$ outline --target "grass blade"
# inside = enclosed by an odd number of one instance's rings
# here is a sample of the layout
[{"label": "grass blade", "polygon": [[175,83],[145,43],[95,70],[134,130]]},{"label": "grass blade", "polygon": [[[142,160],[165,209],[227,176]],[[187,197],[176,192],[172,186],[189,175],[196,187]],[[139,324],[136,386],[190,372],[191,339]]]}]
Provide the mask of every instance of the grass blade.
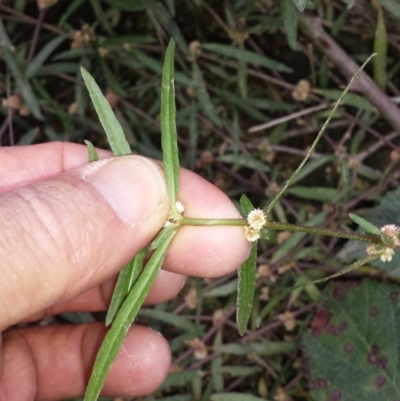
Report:
[{"label": "grass blade", "polygon": [[283,19],[284,27],[285,27],[286,35],[288,43],[292,50],[299,51],[297,44],[297,31],[298,27],[297,12],[296,7],[292,0],[281,0],[281,7]]},{"label": "grass blade", "polygon": [[142,248],[138,253],[120,272],[118,278],[108,310],[106,316],[105,325],[108,326],[112,323],[120,308],[122,304],[128,295],[133,286],[136,282],[141,272],[142,272],[143,264],[146,254],[146,248]]},{"label": "grass blade", "polygon": [[253,243],[249,257],[241,266],[238,271],[238,285],[237,308],[237,314],[236,316],[239,335],[243,335],[245,333],[252,308],[254,299],[256,283],[256,271],[257,249],[257,241]]},{"label": "grass blade", "polygon": [[26,79],[32,78],[38,71],[45,61],[58,46],[68,37],[64,35],[57,37],[45,45],[29,64],[26,69],[25,74]]},{"label": "grass blade", "polygon": [[203,77],[202,73],[197,63],[193,61],[192,69],[193,67],[193,78],[196,90],[196,93],[199,103],[206,114],[210,119],[217,127],[221,128],[221,122],[218,116],[217,112],[213,103],[206,88],[206,84]]},{"label": "grass blade", "polygon": [[104,384],[106,377],[119,350],[122,345],[128,331],[145,299],[160,270],[163,261],[167,252],[168,247],[177,231],[177,230],[171,232],[168,238],[156,249],[136,283],[132,288],[128,296],[122,305],[110,329],[105,337],[97,355],[85,395],[84,401],[96,401]]},{"label": "grass blade", "polygon": [[94,79],[82,66],[81,68],[81,73],[86,85],[100,121],[105,131],[111,148],[115,156],[130,154],[131,150],[123,132],[122,128],[113,111]]},{"label": "grass blade", "polygon": [[84,140],[84,142],[86,145],[88,149],[89,163],[91,162],[98,161],[99,159],[98,155],[95,149],[95,148],[91,142],[87,140]]},{"label": "grass blade", "polygon": [[172,210],[174,214],[178,214],[176,207],[177,194],[179,185],[179,161],[177,141],[177,135],[175,117],[176,113],[175,109],[174,86],[174,56],[175,42],[171,40],[167,49],[163,68],[161,98],[161,132],[164,169],[168,194]]},{"label": "grass blade", "polygon": [[387,79],[387,71],[386,73],[387,60],[388,40],[387,33],[384,16],[382,9],[380,8],[378,12],[377,24],[376,26],[374,42],[374,50],[377,54],[374,60],[373,66],[374,68],[374,80],[383,91],[385,91]]},{"label": "grass blade", "polygon": [[281,63],[271,59],[267,57],[254,52],[244,49],[235,48],[231,46],[214,43],[210,43],[208,44],[202,44],[200,48],[214,52],[223,56],[229,57],[262,67],[273,70],[284,72],[292,72],[292,69]]},{"label": "grass blade", "polygon": [[11,73],[15,79],[17,86],[18,90],[25,102],[31,112],[32,112],[33,116],[39,120],[43,120],[43,116],[42,116],[38,102],[30,84],[20,69],[15,59],[12,44],[6,32],[6,31],[4,26],[0,18],[0,50],[2,51],[4,60]]}]

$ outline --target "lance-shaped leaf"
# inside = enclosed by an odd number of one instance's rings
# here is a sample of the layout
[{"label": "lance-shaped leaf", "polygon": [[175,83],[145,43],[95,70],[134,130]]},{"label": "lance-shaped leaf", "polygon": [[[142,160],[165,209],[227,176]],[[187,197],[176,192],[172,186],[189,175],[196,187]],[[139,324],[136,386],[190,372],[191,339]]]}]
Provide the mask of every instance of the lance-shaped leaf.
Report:
[{"label": "lance-shaped leaf", "polygon": [[253,205],[247,196],[243,194],[240,199],[240,205],[242,212],[243,216],[246,218],[251,211],[254,210],[254,206]]},{"label": "lance-shaped leaf", "polygon": [[363,218],[355,214],[350,213],[349,216],[353,221],[364,229],[366,233],[379,236],[379,238],[382,234],[379,228],[374,225]]},{"label": "lance-shaped leaf", "polygon": [[241,266],[238,271],[238,285],[237,308],[237,319],[238,331],[241,336],[245,333],[252,308],[254,299],[256,283],[256,271],[257,249],[257,242],[254,242],[252,246],[250,254],[248,258]]},{"label": "lance-shaped leaf", "polygon": [[81,66],[81,72],[94,106],[104,130],[105,130],[110,146],[115,156],[130,154],[131,150],[129,145],[126,139],[122,128],[112,109],[92,76]]},{"label": "lance-shaped leaf", "polygon": [[168,46],[163,67],[161,97],[161,131],[163,158],[164,171],[166,179],[167,189],[172,211],[177,215],[176,205],[177,195],[179,184],[179,162],[177,140],[177,134],[175,118],[174,75],[174,54],[175,44],[172,39]]},{"label": "lance-shaped leaf", "polygon": [[91,142],[87,140],[84,140],[84,142],[86,145],[88,149],[89,163],[91,162],[98,161],[99,159],[98,155],[95,148]]},{"label": "lance-shaped leaf", "polygon": [[143,263],[146,255],[146,248],[142,248],[136,256],[120,271],[116,285],[114,289],[113,295],[107,312],[105,324],[107,327],[111,324],[119,310],[124,300],[125,300],[133,286],[136,282],[141,272],[143,267]]},{"label": "lance-shaped leaf", "polygon": [[97,355],[85,395],[84,401],[96,401],[101,391],[108,373],[114,361],[130,327],[134,320],[148,293],[157,276],[167,252],[168,247],[172,240],[177,230],[174,230],[154,252],[136,283],[132,288],[128,296],[122,305],[110,329],[105,337]]}]

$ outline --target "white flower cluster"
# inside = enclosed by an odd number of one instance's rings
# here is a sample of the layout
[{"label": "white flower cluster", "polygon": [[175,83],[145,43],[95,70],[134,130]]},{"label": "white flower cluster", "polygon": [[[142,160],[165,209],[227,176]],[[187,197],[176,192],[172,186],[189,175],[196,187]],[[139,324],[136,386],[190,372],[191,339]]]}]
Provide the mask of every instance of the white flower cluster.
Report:
[{"label": "white flower cluster", "polygon": [[367,247],[366,251],[369,256],[376,255],[380,255],[380,259],[384,262],[389,262],[391,261],[394,254],[394,249],[389,247],[379,247],[380,244],[371,244]]},{"label": "white flower cluster", "polygon": [[367,255],[380,255],[380,259],[384,262],[390,262],[392,259],[395,252],[394,250],[396,247],[400,247],[400,241],[399,237],[400,233],[400,228],[393,224],[389,224],[384,226],[380,229],[383,234],[391,240],[390,246],[382,246],[382,243],[378,244],[372,244],[367,247]]},{"label": "white flower cluster", "polygon": [[247,221],[249,225],[244,227],[245,233],[245,238],[250,242],[254,242],[260,238],[260,231],[266,223],[266,217],[264,213],[261,209],[254,209],[249,213],[247,217]]},{"label": "white flower cluster", "polygon": [[393,224],[383,226],[380,230],[384,234],[392,240],[394,248],[395,247],[399,247],[400,245],[400,241],[399,237],[400,233],[400,228],[397,226]]}]

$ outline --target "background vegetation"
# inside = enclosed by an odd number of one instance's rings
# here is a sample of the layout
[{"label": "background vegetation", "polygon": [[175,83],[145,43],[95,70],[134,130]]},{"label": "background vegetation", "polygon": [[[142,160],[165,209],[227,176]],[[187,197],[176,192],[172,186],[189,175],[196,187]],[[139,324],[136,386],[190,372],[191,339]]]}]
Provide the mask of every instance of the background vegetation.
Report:
[{"label": "background vegetation", "polygon": [[[303,13],[296,9],[303,1],[286,0],[208,0],[73,0],[18,0],[0,2],[0,94],[2,98],[0,136],[3,147],[59,140],[81,142],[86,138],[99,147],[107,147],[107,141],[91,105],[78,68],[84,65],[104,90],[125,131],[132,148],[142,155],[161,159],[159,125],[161,67],[170,36],[176,41],[176,102],[181,164],[199,173],[227,193],[236,203],[238,194],[246,193],[256,206],[265,207],[299,163],[323,123],[332,104],[355,71],[355,63],[362,63],[373,51],[379,52],[373,63],[360,78],[333,120],[312,158],[273,212],[275,220],[345,229],[354,228],[347,216],[350,211],[368,217],[376,224],[399,223],[399,183],[400,137],[399,89],[400,7],[395,0],[367,1],[311,0]],[[170,375],[157,393],[141,400],[231,400],[332,400],[383,400],[400,399],[398,363],[390,358],[400,352],[400,322],[397,280],[400,275],[400,257],[385,265],[379,263],[360,269],[324,289],[311,286],[292,292],[257,329],[257,314],[273,294],[293,285],[330,274],[364,252],[354,243],[307,235],[271,232],[269,241],[260,242],[256,299],[250,329],[240,338],[235,327],[236,275],[214,280],[189,279],[182,295],[169,302],[140,312],[138,321],[160,330],[169,339],[174,358]],[[104,318],[101,314],[66,314],[47,320],[47,324],[72,323]]]}]

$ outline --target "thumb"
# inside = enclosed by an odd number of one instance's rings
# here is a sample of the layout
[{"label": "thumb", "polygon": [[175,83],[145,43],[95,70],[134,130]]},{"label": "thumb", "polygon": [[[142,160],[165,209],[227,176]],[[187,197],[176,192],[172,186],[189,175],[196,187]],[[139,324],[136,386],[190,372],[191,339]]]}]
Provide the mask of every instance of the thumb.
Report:
[{"label": "thumb", "polygon": [[52,179],[35,183],[0,197],[0,311],[0,330],[34,313],[39,312],[55,303],[69,299],[93,287],[113,275],[156,235],[165,222],[169,209],[169,204],[163,173],[159,166],[150,160],[139,156],[130,155],[96,162]]}]

